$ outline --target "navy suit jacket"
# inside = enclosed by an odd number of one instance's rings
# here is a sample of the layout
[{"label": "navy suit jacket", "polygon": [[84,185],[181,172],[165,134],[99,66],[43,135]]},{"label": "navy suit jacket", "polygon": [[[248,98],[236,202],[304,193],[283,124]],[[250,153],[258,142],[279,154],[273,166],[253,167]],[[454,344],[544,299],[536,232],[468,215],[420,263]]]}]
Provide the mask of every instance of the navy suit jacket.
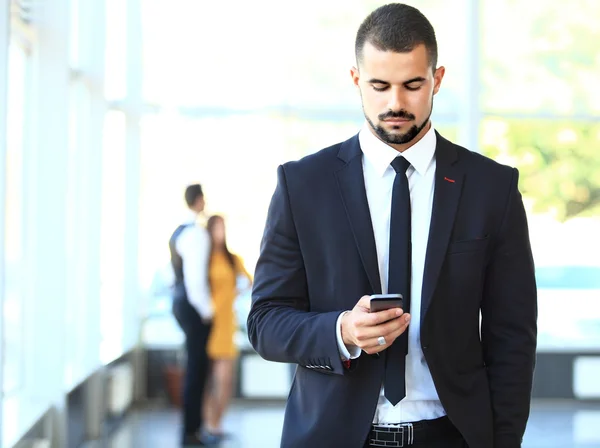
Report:
[{"label": "navy suit jacket", "polygon": [[[278,168],[278,183],[271,202],[255,274],[252,306],[248,320],[249,339],[257,352],[267,360],[298,364],[286,407],[281,446],[292,448],[363,448],[375,413],[384,372],[385,357],[363,354],[346,369],[342,363],[336,341],[336,321],[341,311],[352,309],[361,296],[381,292],[375,242],[364,184],[362,154],[357,135],[348,140]],[[529,414],[536,343],[537,300],[533,263],[524,206],[517,187],[518,171],[451,143],[437,133],[435,189],[422,295],[421,345],[439,396],[448,416],[472,448],[519,448]]]}]

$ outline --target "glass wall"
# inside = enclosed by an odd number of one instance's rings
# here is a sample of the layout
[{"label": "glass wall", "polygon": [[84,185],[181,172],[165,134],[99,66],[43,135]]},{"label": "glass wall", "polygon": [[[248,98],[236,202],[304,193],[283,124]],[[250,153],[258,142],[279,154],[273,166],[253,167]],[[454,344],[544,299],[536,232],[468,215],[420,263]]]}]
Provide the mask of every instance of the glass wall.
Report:
[{"label": "glass wall", "polygon": [[23,201],[24,197],[23,158],[26,131],[25,127],[27,110],[27,75],[30,58],[26,47],[13,40],[9,46],[8,73],[7,131],[6,172],[5,185],[6,191],[5,214],[5,244],[4,259],[5,273],[3,310],[4,318],[4,381],[3,390],[5,394],[10,394],[22,386],[24,359],[23,299],[26,277],[26,269],[24,257],[24,249],[25,239],[23,234],[24,220],[24,212]]},{"label": "glass wall", "polygon": [[101,288],[100,292],[101,310],[100,316],[102,340],[101,357],[108,362],[119,356],[122,352],[122,333],[123,329],[122,310],[124,301],[125,249],[125,204],[126,178],[125,164],[126,150],[126,123],[125,113],[118,111],[108,111],[105,117],[102,168],[102,184],[100,254],[100,274]]},{"label": "glass wall", "polygon": [[[564,3],[553,0],[544,3],[543,9],[536,2],[522,3],[511,0],[482,2],[482,56],[481,77],[483,85],[481,101],[483,116],[480,126],[481,150],[494,159],[520,168],[520,188],[527,206],[539,289],[539,351],[572,352],[596,350],[600,347],[600,239],[597,230],[600,226],[600,94],[591,81],[600,73],[600,48],[596,43],[600,37],[596,21],[600,14],[600,2],[576,0],[565,10]],[[510,22],[510,33],[505,27]]]},{"label": "glass wall", "polygon": [[137,153],[135,117],[131,104],[139,104],[142,98],[126,88],[127,83],[135,84],[135,65],[125,60],[124,43],[130,44],[136,33],[125,33],[139,13],[128,16],[126,12],[137,8],[137,1],[56,0],[49,9],[38,2],[13,2],[0,1],[0,28],[10,25],[8,39],[0,38],[0,93],[2,126],[0,131],[0,238],[1,246],[0,275],[2,387],[0,446],[11,446],[52,406],[62,403],[66,394],[100,368],[133,348],[139,336],[139,300],[137,270],[137,245],[128,245],[127,240],[137,240],[137,208],[127,206],[138,201]]}]

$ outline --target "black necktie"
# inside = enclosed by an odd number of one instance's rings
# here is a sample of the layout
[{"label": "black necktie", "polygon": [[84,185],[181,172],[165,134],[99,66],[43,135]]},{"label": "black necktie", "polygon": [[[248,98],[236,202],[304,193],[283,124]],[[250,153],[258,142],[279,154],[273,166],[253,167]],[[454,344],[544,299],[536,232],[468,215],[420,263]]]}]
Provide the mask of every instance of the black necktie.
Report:
[{"label": "black necktie", "polygon": [[[404,157],[398,156],[390,163],[396,172],[393,187],[390,226],[389,260],[388,271],[388,294],[402,293],[405,313],[410,311],[411,250],[411,218],[410,195],[406,171],[411,164]],[[384,386],[384,393],[387,398],[394,406],[406,396],[405,375],[405,363],[408,350],[408,329],[398,337],[386,351],[386,362]]]}]

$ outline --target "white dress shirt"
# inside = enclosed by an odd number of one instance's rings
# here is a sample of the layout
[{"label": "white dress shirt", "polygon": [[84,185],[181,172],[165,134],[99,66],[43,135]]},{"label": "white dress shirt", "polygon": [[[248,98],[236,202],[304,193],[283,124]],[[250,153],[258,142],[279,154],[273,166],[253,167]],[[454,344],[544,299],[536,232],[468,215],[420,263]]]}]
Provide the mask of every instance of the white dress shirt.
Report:
[{"label": "white dress shirt", "polygon": [[[421,300],[425,260],[432,210],[436,165],[435,156],[436,138],[433,125],[421,140],[401,154],[375,137],[366,123],[359,133],[359,140],[363,156],[363,168],[366,192],[372,221],[376,247],[382,292],[387,294],[388,278],[389,243],[392,189],[396,173],[390,164],[396,156],[404,156],[411,164],[407,171],[411,202],[412,263],[411,276],[411,294],[410,307],[411,321],[409,327],[405,377],[406,383],[406,396],[395,407],[384,397],[383,384],[373,423],[383,425],[434,419],[446,415],[433,382],[430,371],[421,348],[420,336]],[[360,355],[360,349],[354,346],[346,347],[341,336],[341,314],[337,322],[337,336],[340,353],[344,359],[354,359]]]},{"label": "white dress shirt", "polygon": [[211,319],[214,313],[212,303],[209,285],[208,274],[208,267],[210,251],[210,239],[207,231],[204,226],[197,222],[197,215],[194,213],[186,224],[191,224],[183,230],[176,240],[175,245],[177,253],[182,257],[183,261],[184,284],[189,302],[198,312],[203,319]]}]

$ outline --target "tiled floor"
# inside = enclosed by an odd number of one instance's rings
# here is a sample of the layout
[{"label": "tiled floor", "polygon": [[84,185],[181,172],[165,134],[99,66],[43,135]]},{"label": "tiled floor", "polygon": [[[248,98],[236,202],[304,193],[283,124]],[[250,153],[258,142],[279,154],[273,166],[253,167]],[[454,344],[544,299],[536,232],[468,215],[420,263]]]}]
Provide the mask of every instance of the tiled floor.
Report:
[{"label": "tiled floor", "polygon": [[[600,448],[600,404],[586,404],[566,402],[535,402],[522,448]],[[222,444],[220,448],[278,448],[281,427],[283,420],[283,404],[257,404],[241,402],[233,406],[225,422],[225,429],[234,433],[234,438]],[[112,448],[176,448],[179,415],[175,410],[149,410],[132,413],[123,426],[107,442],[94,444],[93,447]]]}]

